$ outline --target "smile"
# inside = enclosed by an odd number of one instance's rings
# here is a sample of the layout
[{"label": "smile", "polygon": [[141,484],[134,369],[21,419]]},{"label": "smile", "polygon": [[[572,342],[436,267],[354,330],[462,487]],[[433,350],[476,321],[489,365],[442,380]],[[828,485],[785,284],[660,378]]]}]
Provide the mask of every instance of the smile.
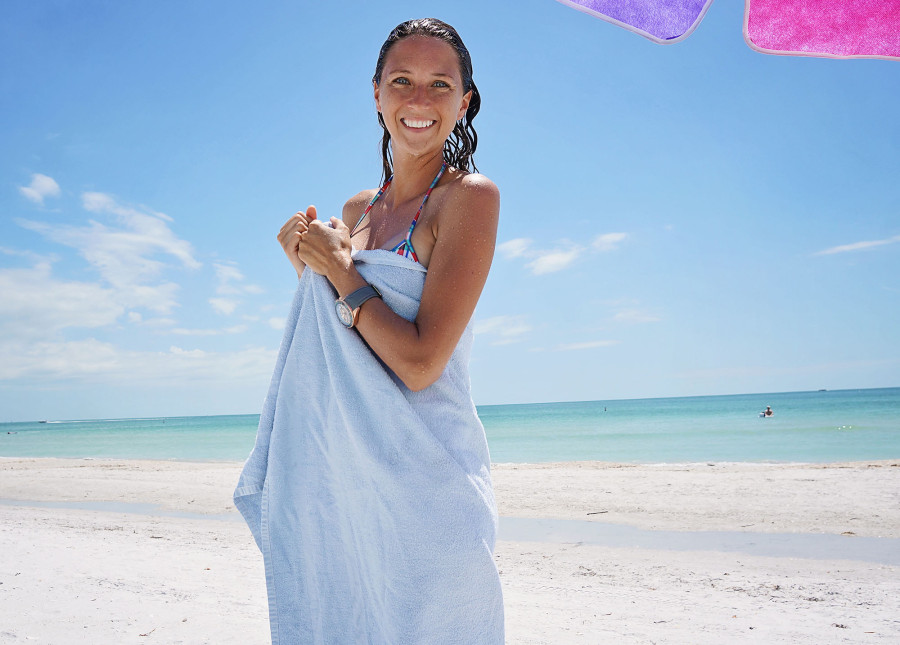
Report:
[{"label": "smile", "polygon": [[427,120],[405,119],[401,119],[401,122],[408,127],[416,129],[424,129],[429,127],[436,122],[433,120]]}]

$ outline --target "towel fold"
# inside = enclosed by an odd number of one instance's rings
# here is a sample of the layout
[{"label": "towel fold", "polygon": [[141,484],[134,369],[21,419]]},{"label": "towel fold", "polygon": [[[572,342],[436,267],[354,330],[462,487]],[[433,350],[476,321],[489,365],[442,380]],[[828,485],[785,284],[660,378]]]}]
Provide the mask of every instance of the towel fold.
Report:
[{"label": "towel fold", "polygon": [[[235,503],[247,522],[264,557],[273,645],[352,643],[503,644],[503,611],[499,577],[493,558],[497,518],[490,478],[488,446],[469,391],[468,364],[473,332],[467,328],[438,382],[419,392],[410,391],[369,349],[358,333],[341,326],[334,309],[335,292],[326,278],[306,269],[300,280],[259,424],[256,444],[246,463],[234,494]],[[355,251],[353,260],[364,278],[379,289],[387,306],[406,319],[415,320],[426,274],[420,264],[385,250]]]}]

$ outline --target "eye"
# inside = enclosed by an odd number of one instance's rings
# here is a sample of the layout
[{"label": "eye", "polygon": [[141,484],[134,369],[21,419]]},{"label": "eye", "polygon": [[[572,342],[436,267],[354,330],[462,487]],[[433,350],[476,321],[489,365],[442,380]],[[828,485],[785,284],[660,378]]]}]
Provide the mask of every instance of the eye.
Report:
[{"label": "eye", "polygon": [[448,88],[450,87],[448,83],[444,81],[439,80],[434,82],[433,86],[441,88]]},{"label": "eye", "polygon": [[407,78],[403,77],[398,77],[392,80],[392,82],[396,84],[408,85],[410,84]]}]

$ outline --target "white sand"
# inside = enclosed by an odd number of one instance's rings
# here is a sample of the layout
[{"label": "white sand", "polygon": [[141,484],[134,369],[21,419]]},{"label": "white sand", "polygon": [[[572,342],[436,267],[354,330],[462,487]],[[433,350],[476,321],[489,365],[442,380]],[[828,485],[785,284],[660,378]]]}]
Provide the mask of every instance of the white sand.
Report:
[{"label": "white sand", "polygon": [[[236,518],[230,498],[240,465],[125,461],[0,459],[0,499],[50,503],[113,502],[153,504],[158,515],[0,503],[0,643],[183,643],[248,644],[269,642],[265,590],[261,558],[246,527]],[[900,643],[900,566],[854,559],[790,558],[720,552],[500,540],[497,550],[507,614],[508,644],[629,643]],[[493,470],[501,516],[590,520],[664,531],[741,531],[756,534],[763,542],[775,533],[848,534],[843,538],[863,545],[868,537],[900,538],[900,462],[830,465],[758,465],[620,466],[601,464],[499,465]],[[172,510],[201,514],[190,518],[159,516]]]}]

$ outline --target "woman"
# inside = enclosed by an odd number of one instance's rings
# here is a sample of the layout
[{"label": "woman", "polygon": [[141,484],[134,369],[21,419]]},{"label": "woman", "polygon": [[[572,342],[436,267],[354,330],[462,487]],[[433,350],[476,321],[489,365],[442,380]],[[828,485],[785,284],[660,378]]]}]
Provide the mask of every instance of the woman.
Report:
[{"label": "woman", "polygon": [[381,189],[364,191],[347,201],[342,216],[323,223],[313,206],[292,216],[277,235],[300,280],[253,451],[244,468],[234,497],[264,555],[273,643],[503,644],[502,597],[493,554],[497,517],[490,479],[487,444],[470,395],[467,367],[472,335],[469,323],[492,261],[499,209],[498,188],[484,176],[470,172],[477,139],[471,123],[481,106],[469,54],[454,28],[438,20],[426,19],[405,22],[392,31],[380,52],[373,81],[375,103],[384,133],[382,151],[385,182]]}]

